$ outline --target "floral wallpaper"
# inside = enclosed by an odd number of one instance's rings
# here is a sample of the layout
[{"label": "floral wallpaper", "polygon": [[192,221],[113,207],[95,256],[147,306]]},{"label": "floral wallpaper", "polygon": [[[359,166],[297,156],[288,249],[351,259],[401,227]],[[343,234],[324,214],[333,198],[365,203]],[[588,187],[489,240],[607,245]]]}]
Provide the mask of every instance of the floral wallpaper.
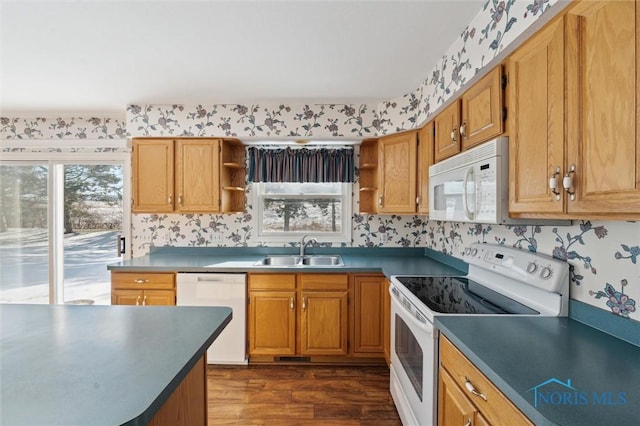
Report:
[{"label": "floral wallpaper", "polygon": [[[294,137],[358,139],[419,127],[477,73],[554,5],[560,0],[487,0],[479,12],[432,69],[425,72],[425,79],[414,91],[374,105],[316,104],[292,105],[281,104],[152,105],[128,105],[123,117],[0,117],[0,140],[20,142],[7,149],[3,144],[2,152],[39,150],[29,147],[28,140],[61,140],[49,149],[61,150],[69,141],[87,139],[125,139],[137,136],[231,136],[243,138],[277,138]],[[609,311],[622,317],[640,320],[640,312],[637,305],[640,300],[640,223],[579,221],[570,226],[496,226],[429,221],[424,216],[406,215],[354,215],[352,219],[352,240],[345,246],[368,247],[426,247],[458,257],[465,245],[478,241],[510,245],[565,259],[571,264],[571,297]],[[153,246],[250,246],[270,243],[258,242],[255,235],[256,220],[253,207],[249,205],[243,214],[217,215],[136,214],[132,219],[133,256],[143,255]],[[358,182],[354,186],[353,209],[358,212]],[[102,152],[113,148],[95,147],[93,151]],[[222,242],[216,242],[214,236],[222,232]]]}]

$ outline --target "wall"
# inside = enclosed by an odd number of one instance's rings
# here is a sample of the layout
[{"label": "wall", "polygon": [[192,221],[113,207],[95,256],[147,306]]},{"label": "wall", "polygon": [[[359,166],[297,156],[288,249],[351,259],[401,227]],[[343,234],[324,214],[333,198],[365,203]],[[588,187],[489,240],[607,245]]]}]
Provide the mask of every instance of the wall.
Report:
[{"label": "wall", "polygon": [[[489,0],[434,67],[419,87],[409,93],[376,105],[195,105],[129,105],[123,127],[121,118],[0,118],[0,139],[51,139],[112,138],[136,136],[230,136],[260,138],[308,137],[313,138],[359,138],[414,128],[422,124],[479,71],[545,13],[558,0]],[[357,215],[353,217],[353,246],[424,246],[458,257],[464,246],[475,241],[512,245],[567,260],[572,267],[572,298],[636,320],[640,320],[636,303],[640,298],[640,222],[600,222],[578,221],[568,227],[540,226],[487,226],[430,221],[418,216]],[[153,245],[198,246],[216,245],[211,242],[211,232],[224,231],[224,245],[258,245],[254,238],[255,220],[251,205],[243,215],[133,215],[134,254],[140,255]],[[22,141],[12,148],[2,148],[6,152],[27,146],[28,142]],[[354,211],[357,211],[357,196],[354,196]],[[62,143],[49,149],[61,149]]]}]

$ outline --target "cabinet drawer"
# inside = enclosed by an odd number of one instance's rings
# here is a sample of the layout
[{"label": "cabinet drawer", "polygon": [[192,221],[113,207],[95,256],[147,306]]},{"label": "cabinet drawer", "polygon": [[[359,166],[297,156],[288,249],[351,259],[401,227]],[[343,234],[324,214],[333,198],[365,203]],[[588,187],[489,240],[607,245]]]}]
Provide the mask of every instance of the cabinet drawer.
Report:
[{"label": "cabinet drawer", "polygon": [[175,287],[175,275],[172,273],[160,273],[112,272],[111,278],[112,284],[112,289],[146,289],[150,288],[157,289],[168,289],[173,290]]},{"label": "cabinet drawer", "polygon": [[300,282],[300,288],[306,290],[347,290],[348,286],[348,274],[299,274]]},{"label": "cabinet drawer", "polygon": [[[485,376],[445,337],[441,334],[440,341],[440,362],[460,388],[491,424],[505,424],[533,425],[511,402],[493,384],[489,379]],[[472,384],[476,391],[486,396],[486,400],[468,391],[465,383],[467,379]]]},{"label": "cabinet drawer", "polygon": [[249,290],[272,290],[285,289],[283,290],[295,289],[296,285],[296,278],[295,274],[250,274],[248,282]]}]

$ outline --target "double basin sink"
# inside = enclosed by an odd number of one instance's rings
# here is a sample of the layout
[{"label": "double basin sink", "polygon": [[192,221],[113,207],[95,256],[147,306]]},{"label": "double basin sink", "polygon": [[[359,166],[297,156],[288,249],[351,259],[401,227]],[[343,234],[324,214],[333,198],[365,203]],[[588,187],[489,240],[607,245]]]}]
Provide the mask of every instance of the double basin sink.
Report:
[{"label": "double basin sink", "polygon": [[296,255],[271,255],[265,257],[256,263],[255,266],[293,267],[338,267],[345,266],[340,255],[306,255],[302,256]]}]

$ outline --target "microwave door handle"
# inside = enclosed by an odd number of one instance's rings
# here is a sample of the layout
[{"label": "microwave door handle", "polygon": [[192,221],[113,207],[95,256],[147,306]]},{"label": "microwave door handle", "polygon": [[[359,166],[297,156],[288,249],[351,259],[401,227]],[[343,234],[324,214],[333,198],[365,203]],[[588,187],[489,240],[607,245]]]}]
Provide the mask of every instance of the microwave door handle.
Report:
[{"label": "microwave door handle", "polygon": [[465,172],[463,180],[463,192],[462,197],[464,212],[466,217],[471,220],[474,220],[475,212],[470,211],[467,198],[468,196],[467,187],[470,175],[474,174],[473,173],[473,167],[469,167]]}]

